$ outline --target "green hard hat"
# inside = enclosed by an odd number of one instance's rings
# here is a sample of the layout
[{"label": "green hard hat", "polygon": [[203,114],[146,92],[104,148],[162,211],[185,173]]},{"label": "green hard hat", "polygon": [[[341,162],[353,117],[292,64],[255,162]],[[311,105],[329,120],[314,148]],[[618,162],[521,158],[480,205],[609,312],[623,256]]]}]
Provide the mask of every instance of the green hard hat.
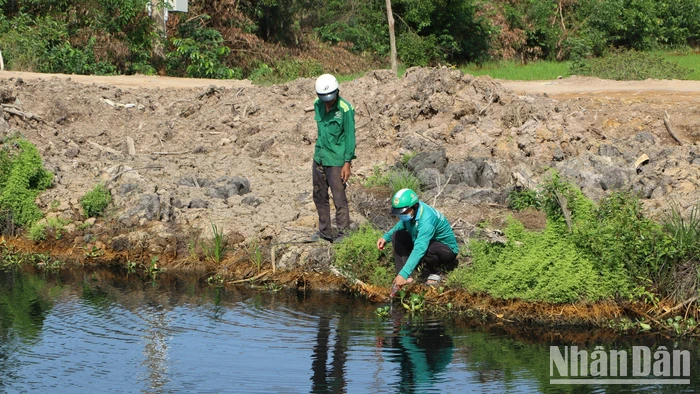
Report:
[{"label": "green hard hat", "polygon": [[404,212],[409,208],[419,203],[418,195],[411,189],[404,188],[395,193],[392,199],[392,214],[400,214]]}]

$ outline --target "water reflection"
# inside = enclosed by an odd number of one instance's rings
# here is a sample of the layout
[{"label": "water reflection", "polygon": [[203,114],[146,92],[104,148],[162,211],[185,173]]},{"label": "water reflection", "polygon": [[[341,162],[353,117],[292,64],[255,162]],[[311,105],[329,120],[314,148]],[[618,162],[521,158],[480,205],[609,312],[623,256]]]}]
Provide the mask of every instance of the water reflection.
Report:
[{"label": "water reflection", "polygon": [[[375,312],[380,305],[353,298],[325,293],[267,292],[238,287],[223,289],[210,288],[196,278],[160,277],[155,285],[148,278],[128,277],[119,272],[102,271],[92,272],[71,271],[56,273],[0,273],[0,392],[105,392],[173,393],[186,392],[309,392],[313,393],[542,392],[691,392],[699,382],[695,375],[700,368],[697,343],[672,341],[656,336],[621,339],[602,332],[578,332],[509,325],[485,328],[483,321],[464,320],[444,321],[406,314],[396,305],[390,319],[378,319]],[[692,359],[690,387],[629,386],[578,386],[556,387],[550,385],[549,345],[574,345],[591,350],[598,345],[619,349],[641,346],[689,349]]]},{"label": "water reflection", "polygon": [[411,322],[403,322],[403,316],[395,316],[394,321],[394,328],[388,344],[396,351],[391,353],[390,360],[396,362],[400,365],[400,372],[394,385],[401,393],[410,393],[423,391],[429,389],[441,381],[441,377],[452,360],[454,343],[443,324],[439,321],[426,321],[421,319]]},{"label": "water reflection", "polygon": [[319,317],[318,330],[312,356],[312,375],[311,380],[312,382],[311,393],[323,393],[330,392],[334,393],[345,392],[346,387],[345,376],[345,364],[347,357],[347,349],[348,337],[347,322],[345,317],[338,318],[332,350],[332,356],[330,364],[328,361],[330,346],[331,324],[331,317],[325,314]]}]

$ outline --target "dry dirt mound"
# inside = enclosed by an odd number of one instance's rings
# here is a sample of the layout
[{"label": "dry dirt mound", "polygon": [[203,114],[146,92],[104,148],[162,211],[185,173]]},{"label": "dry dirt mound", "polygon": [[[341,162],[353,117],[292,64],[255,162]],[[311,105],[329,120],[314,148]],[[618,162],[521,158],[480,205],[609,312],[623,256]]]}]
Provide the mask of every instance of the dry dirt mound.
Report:
[{"label": "dry dirt mound", "polygon": [[[235,242],[266,240],[273,244],[298,241],[316,229],[316,215],[311,196],[310,162],[317,130],[310,110],[314,99],[312,79],[302,79],[282,85],[261,88],[246,81],[216,81],[138,77],[52,77],[0,72],[0,99],[5,106],[5,132],[18,131],[38,146],[47,168],[56,174],[54,187],[43,193],[39,202],[45,213],[69,219],[70,246],[96,245],[120,256],[159,256],[166,261],[185,261],[196,238],[211,239],[213,223]],[[593,86],[594,79],[577,79],[532,83],[505,83],[515,91],[488,77],[474,78],[453,69],[413,69],[400,79],[385,71],[374,71],[361,78],[341,85],[341,95],[356,107],[357,155],[350,184],[351,218],[357,223],[369,220],[383,226],[389,223],[384,200],[360,187],[376,165],[395,165],[404,154],[417,154],[407,163],[425,182],[424,197],[445,212],[463,238],[478,221],[500,216],[507,193],[517,185],[534,185],[550,166],[577,182],[590,197],[599,198],[614,189],[633,189],[643,194],[650,210],[664,208],[671,197],[687,209],[700,199],[700,113],[697,84],[686,85],[695,90],[684,105],[678,105],[679,92],[639,89],[605,94],[603,90],[545,91],[550,87],[579,82],[579,86]],[[86,226],[77,199],[100,182],[107,183],[114,198],[114,209],[93,227]],[[285,244],[272,252],[278,266],[290,268],[300,263],[324,261],[323,254],[303,245]],[[650,162],[636,170],[634,163],[641,154],[649,155]],[[599,86],[615,86],[610,81],[594,81]],[[671,138],[669,124],[681,142]],[[671,121],[664,124],[664,113],[668,111]],[[527,88],[538,93],[527,96]]]}]

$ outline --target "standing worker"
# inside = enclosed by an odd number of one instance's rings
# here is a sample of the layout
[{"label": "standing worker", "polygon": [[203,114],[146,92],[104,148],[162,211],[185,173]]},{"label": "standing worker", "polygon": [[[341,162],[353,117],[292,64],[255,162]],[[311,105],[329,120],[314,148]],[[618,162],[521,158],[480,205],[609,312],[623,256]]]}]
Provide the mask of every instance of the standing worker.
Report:
[{"label": "standing worker", "polygon": [[[351,162],[355,157],[355,111],[351,104],[339,96],[339,85],[337,80],[333,75],[323,74],[316,80],[315,89],[318,96],[314,104],[315,118],[318,128],[318,133],[314,151],[312,172],[313,192],[313,198],[319,217],[319,231],[311,236],[312,240],[324,239],[330,242],[340,240],[346,235],[350,222],[348,203],[345,190],[346,184],[351,174]],[[331,227],[331,222],[329,198],[329,188],[332,194],[336,215],[337,234],[333,235]]]},{"label": "standing worker", "polygon": [[382,251],[388,242],[392,242],[394,247],[394,261],[397,275],[393,282],[393,287],[399,289],[413,280],[408,278],[419,263],[423,265],[422,278],[427,276],[426,285],[435,285],[440,282],[444,273],[457,267],[458,246],[450,224],[443,214],[424,202],[419,201],[417,194],[412,189],[401,189],[393,195],[391,203],[393,214],[398,215],[399,220],[396,225],[377,240],[377,247]]}]

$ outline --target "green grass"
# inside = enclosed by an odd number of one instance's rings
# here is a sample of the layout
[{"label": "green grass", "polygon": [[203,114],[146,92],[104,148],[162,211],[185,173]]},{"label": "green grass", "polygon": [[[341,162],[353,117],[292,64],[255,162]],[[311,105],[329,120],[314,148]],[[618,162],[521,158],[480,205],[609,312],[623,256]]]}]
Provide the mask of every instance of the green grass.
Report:
[{"label": "green grass", "polygon": [[683,67],[693,70],[686,78],[689,80],[700,80],[700,51],[682,50],[655,51],[651,53],[663,58],[664,60],[673,62]]},{"label": "green grass", "polygon": [[489,75],[494,78],[498,79],[513,80],[547,80],[556,79],[560,76],[565,78],[570,76],[569,67],[570,62],[541,61],[529,63],[524,65],[514,61],[501,61],[479,65],[469,64],[459,68],[462,72],[476,76]]},{"label": "green grass", "polygon": [[[564,78],[571,76],[570,68],[571,62],[540,61],[529,63],[524,65],[519,62],[513,61],[496,61],[480,65],[468,64],[458,68],[463,72],[476,76],[489,75],[494,78],[508,80],[549,80],[556,79],[560,76]],[[694,50],[686,49],[684,50],[663,50],[648,52],[646,54],[658,56],[667,61],[675,63],[682,67],[693,70],[693,72],[684,78],[688,80],[700,80],[700,51]],[[405,68],[401,71],[405,72]]]}]

